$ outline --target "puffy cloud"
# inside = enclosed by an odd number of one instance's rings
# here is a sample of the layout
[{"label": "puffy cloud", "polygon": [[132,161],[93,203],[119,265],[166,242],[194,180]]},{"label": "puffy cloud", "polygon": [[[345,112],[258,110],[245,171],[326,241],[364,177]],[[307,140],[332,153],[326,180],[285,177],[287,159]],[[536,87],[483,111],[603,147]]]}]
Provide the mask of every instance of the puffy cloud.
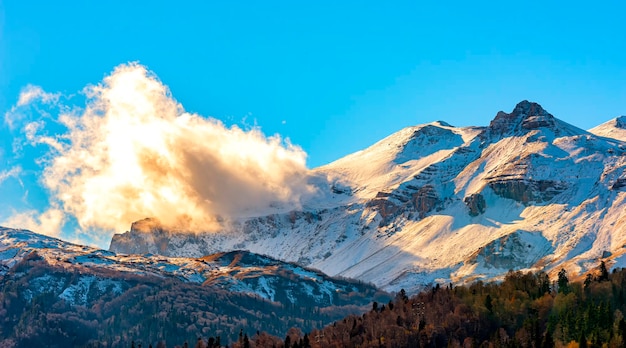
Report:
[{"label": "puffy cloud", "polygon": [[[74,216],[82,228],[122,231],[133,221],[147,217],[156,217],[167,226],[199,231],[208,231],[217,227],[218,218],[262,214],[281,207],[293,209],[298,206],[302,196],[311,193],[312,189],[307,183],[306,155],[302,150],[277,136],[266,137],[258,128],[244,130],[235,126],[227,127],[218,120],[187,113],[155,75],[139,64],[132,63],[119,66],[99,84],[85,88],[87,103],[81,111],[62,114],[57,118],[67,131],[54,137],[40,135],[43,125],[37,121],[29,123],[23,129],[31,144],[44,143],[51,146],[44,162],[43,183],[61,209]],[[29,213],[17,216],[11,221],[29,223],[42,230],[44,219],[62,221],[54,209],[39,217]],[[54,96],[32,86],[22,93],[18,105],[37,99],[43,102],[53,101]]]}]

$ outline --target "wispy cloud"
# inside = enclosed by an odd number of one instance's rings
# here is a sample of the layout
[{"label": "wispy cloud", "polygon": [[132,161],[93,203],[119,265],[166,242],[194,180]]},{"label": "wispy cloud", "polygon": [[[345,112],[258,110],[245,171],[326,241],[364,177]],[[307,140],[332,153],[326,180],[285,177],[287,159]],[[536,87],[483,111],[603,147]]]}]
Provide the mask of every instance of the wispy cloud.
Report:
[{"label": "wispy cloud", "polygon": [[0,184],[1,184],[6,180],[11,177],[20,179],[19,178],[19,176],[22,172],[22,168],[20,166],[16,166],[7,170],[1,171],[0,172]]},{"label": "wispy cloud", "polygon": [[61,93],[50,93],[46,92],[39,86],[32,85],[28,85],[23,88],[20,94],[18,99],[17,106],[23,106],[31,103],[35,101],[40,101],[46,104],[58,102]]},{"label": "wispy cloud", "polygon": [[22,108],[35,103],[40,103],[44,105],[51,105],[58,103],[61,93],[51,93],[44,91],[40,86],[30,85],[30,84],[22,89],[18,98],[17,104],[4,114],[4,120],[10,129],[15,129],[17,124],[26,117],[21,111]]}]

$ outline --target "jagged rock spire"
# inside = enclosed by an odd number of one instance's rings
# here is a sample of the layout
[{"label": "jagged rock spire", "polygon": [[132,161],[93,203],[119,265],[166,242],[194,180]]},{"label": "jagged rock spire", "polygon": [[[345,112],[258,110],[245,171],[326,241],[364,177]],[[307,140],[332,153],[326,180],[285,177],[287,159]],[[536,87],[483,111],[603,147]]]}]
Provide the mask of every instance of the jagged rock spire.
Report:
[{"label": "jagged rock spire", "polygon": [[544,128],[550,128],[554,129],[556,122],[555,118],[537,103],[524,100],[517,104],[511,113],[507,113],[502,111],[498,112],[496,116],[491,122],[489,126],[489,133],[493,135],[501,135],[499,136],[513,135],[526,132],[533,129]]}]

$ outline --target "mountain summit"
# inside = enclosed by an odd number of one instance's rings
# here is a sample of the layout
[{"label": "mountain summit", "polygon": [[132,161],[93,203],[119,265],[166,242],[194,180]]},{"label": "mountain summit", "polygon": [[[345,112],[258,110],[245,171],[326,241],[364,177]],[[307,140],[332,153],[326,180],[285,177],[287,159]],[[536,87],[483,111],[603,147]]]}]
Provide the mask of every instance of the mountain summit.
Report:
[{"label": "mountain summit", "polygon": [[514,109],[511,113],[506,113],[502,111],[498,112],[496,116],[491,122],[488,129],[497,134],[502,135],[508,134],[511,135],[521,132],[519,131],[526,131],[543,127],[551,128],[555,126],[556,121],[555,118],[538,104],[524,100],[516,105]]},{"label": "mountain summit", "polygon": [[497,279],[509,270],[544,270],[554,276],[562,266],[572,274],[581,274],[596,266],[601,258],[614,267],[626,265],[626,162],[626,138],[612,137],[623,119],[619,118],[598,130],[585,131],[556,118],[536,103],[522,100],[510,113],[499,112],[488,127],[454,127],[442,121],[405,128],[363,150],[311,171],[309,181],[318,187],[317,194],[302,201],[302,209],[253,218],[224,221],[221,232],[193,235],[153,227],[154,233],[131,230],[113,237],[110,250],[199,256],[216,252],[243,249],[316,268],[330,274],[360,279],[391,291],[406,290],[412,293],[434,283]]}]

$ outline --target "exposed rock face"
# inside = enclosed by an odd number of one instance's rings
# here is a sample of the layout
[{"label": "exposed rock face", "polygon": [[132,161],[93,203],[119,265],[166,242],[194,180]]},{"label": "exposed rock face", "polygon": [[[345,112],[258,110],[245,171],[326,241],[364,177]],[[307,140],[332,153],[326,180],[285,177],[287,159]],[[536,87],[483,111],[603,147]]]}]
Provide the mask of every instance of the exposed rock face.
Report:
[{"label": "exposed rock face", "polygon": [[477,194],[472,194],[466,197],[465,197],[464,201],[469,210],[469,216],[477,216],[485,212],[486,208],[486,203],[484,198],[482,194],[476,193]]},{"label": "exposed rock face", "polygon": [[626,116],[621,116],[616,118],[616,127],[622,129],[626,129]]},{"label": "exposed rock face", "polygon": [[625,188],[626,188],[626,178],[620,178],[616,180],[611,187],[612,190],[619,190]]},{"label": "exposed rock face", "polygon": [[367,207],[374,208],[380,215],[383,219],[380,226],[384,226],[400,214],[407,211],[417,211],[420,219],[422,219],[430,212],[443,206],[443,202],[438,195],[434,187],[430,185],[426,185],[422,187],[414,187],[409,185],[403,190],[397,190],[390,193],[384,192],[379,192],[375,198],[367,203]]},{"label": "exposed rock face", "polygon": [[467,262],[467,264],[478,264],[485,268],[502,269],[502,270],[526,268],[531,266],[544,256],[549,254],[553,249],[550,242],[538,232],[517,231],[497,239],[479,249]]},{"label": "exposed rock face", "polygon": [[543,127],[548,128],[554,128],[556,124],[555,118],[538,104],[533,102],[523,101],[518,103],[511,113],[507,113],[502,111],[498,112],[496,116],[491,122],[488,130],[489,134],[503,136],[516,134]]},{"label": "exposed rock face", "polygon": [[532,202],[545,202],[550,200],[560,193],[566,190],[567,186],[563,183],[557,181],[547,180],[541,180],[511,179],[502,179],[489,182],[489,187],[498,195],[502,197],[512,199],[525,204]]},{"label": "exposed rock face", "polygon": [[374,208],[380,214],[383,219],[382,225],[388,220],[392,218],[397,214],[400,209],[400,207],[394,203],[388,200],[389,194],[383,192],[379,192],[376,197],[376,198],[372,200],[367,203],[367,207]]},{"label": "exposed rock face", "polygon": [[413,196],[413,203],[415,207],[419,214],[420,218],[424,218],[427,213],[428,213],[437,207],[440,206],[441,202],[433,186],[428,185],[419,189]]},{"label": "exposed rock face", "polygon": [[[113,235],[110,246],[110,250],[116,250],[121,253],[131,254],[156,253],[166,255],[169,244],[169,233],[165,231],[157,219],[148,218],[132,223],[129,233]],[[147,246],[151,246],[152,250],[148,250]]]}]

